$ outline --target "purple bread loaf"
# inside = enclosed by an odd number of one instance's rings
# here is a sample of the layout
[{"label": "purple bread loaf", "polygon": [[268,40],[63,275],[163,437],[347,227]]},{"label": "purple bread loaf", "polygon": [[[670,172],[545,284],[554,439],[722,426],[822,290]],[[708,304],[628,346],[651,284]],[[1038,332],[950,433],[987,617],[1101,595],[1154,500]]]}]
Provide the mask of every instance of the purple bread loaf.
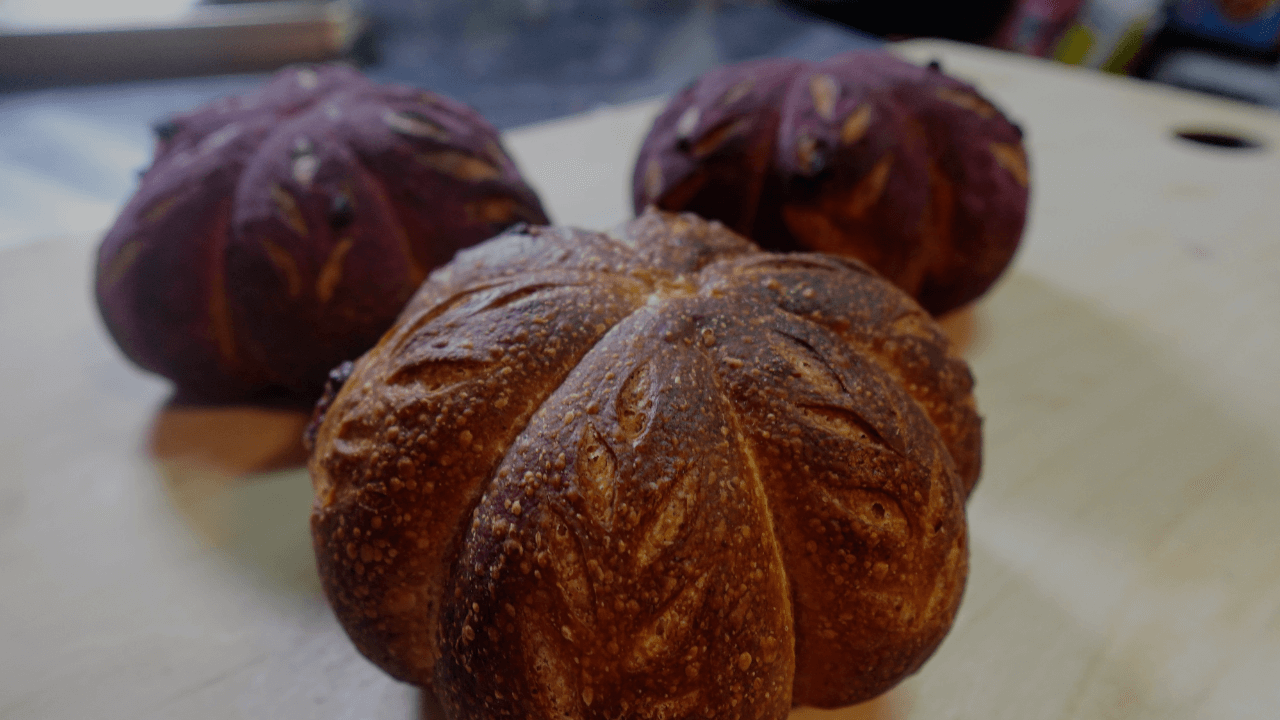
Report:
[{"label": "purple bread loaf", "polygon": [[222,401],[282,395],[306,404],[315,401],[332,366],[362,353],[376,341],[431,269],[448,261],[457,250],[489,238],[515,222],[548,222],[538,200],[501,147],[497,132],[475,111],[454,101],[415,88],[375,84],[350,67],[331,65],[289,68],[249,95],[225,98],[159,125],[154,163],[100,246],[96,283],[98,303],[110,334],[134,363],[174,380],[182,397]]},{"label": "purple bread loaf", "polygon": [[814,250],[857,257],[871,265],[937,315],[965,304],[983,294],[1008,265],[1020,241],[1028,200],[1028,168],[1020,130],[972,87],[942,73],[936,65],[922,68],[877,51],[842,54],[817,64],[777,58],[723,67],[707,73],[673,99],[647,136],[634,172],[633,189],[636,212],[649,204],[718,219],[767,248],[777,250]]}]

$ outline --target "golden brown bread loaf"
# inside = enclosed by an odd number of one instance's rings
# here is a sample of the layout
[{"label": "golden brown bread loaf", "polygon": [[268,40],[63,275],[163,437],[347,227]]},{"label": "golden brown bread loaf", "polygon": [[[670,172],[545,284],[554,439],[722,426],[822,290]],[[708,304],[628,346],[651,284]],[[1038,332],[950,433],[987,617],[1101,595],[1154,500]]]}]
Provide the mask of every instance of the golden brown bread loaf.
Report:
[{"label": "golden brown bread loaf", "polygon": [[617,237],[548,227],[516,230],[462,253],[425,283],[390,332],[358,362],[335,396],[321,404],[310,440],[316,500],[312,522],[320,572],[334,610],[360,650],[395,677],[431,688],[454,718],[784,718],[792,704],[838,707],[875,696],[917,668],[939,643],[953,620],[968,569],[964,501],[979,472],[981,440],[969,371],[921,307],[853,259],[762,252],[716,223],[649,210]]}]

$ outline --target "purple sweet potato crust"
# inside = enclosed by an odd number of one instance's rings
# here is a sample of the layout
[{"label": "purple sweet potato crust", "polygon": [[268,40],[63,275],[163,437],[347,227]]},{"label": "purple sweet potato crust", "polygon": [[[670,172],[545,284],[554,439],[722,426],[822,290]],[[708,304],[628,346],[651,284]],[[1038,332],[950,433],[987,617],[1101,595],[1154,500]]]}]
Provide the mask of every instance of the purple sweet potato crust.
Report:
[{"label": "purple sweet potato crust", "polygon": [[142,367],[173,379],[181,396],[214,401],[243,400],[274,393],[308,404],[320,393],[329,369],[360,354],[375,342],[430,270],[448,261],[457,250],[489,238],[515,222],[547,223],[541,205],[501,146],[497,132],[479,114],[464,105],[415,88],[375,84],[350,67],[331,65],[288,68],[248,95],[225,98],[158,125],[155,161],[100,246],[95,290],[106,325],[125,354]]},{"label": "purple sweet potato crust", "polygon": [[637,213],[662,193],[672,201],[701,208],[703,216],[714,217],[740,233],[749,235],[756,224],[758,203],[740,200],[760,196],[772,178],[769,172],[770,149],[780,121],[778,110],[791,78],[804,66],[800,61],[786,59],[764,59],[713,69],[677,95],[655,122],[645,142],[633,175],[633,198]]},{"label": "purple sweet potato crust", "polygon": [[[633,179],[636,212],[651,203],[670,210],[689,210],[721,221],[768,249],[820,251],[859,257],[914,296],[931,312],[939,315],[981,296],[1009,264],[1020,240],[1028,201],[1028,173],[1020,130],[971,86],[944,74],[935,66],[919,67],[882,52],[855,52],[836,56],[820,63],[768,60],[716,68],[674,98],[656,122],[642,148]],[[714,121],[702,123],[682,141],[676,129],[682,117],[720,117],[711,107],[730,89],[753,81],[771,90],[733,120],[762,131],[702,153],[690,152],[712,132]]]}]

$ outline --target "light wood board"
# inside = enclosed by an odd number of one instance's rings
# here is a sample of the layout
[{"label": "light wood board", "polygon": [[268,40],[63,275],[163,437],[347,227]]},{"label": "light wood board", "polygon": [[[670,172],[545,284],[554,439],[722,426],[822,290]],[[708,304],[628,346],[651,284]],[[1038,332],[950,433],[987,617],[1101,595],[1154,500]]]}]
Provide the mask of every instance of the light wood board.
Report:
[{"label": "light wood board", "polygon": [[[942,43],[914,42],[897,50],[921,62],[939,56],[948,72],[971,79],[1026,127],[1033,164],[1033,220],[1012,271],[986,299],[945,323],[973,364],[986,431],[986,465],[969,508],[973,569],[957,626],[922,671],[876,703],[839,711],[796,710],[792,718],[1280,718],[1280,154],[1280,118],[1268,112],[1036,61]],[[0,252],[0,718],[434,718],[432,706],[357,656],[319,594],[308,538],[309,481],[296,467],[302,415],[233,408],[198,410],[167,407],[168,385],[129,367],[100,328],[88,286],[95,238],[65,238]],[[507,143],[559,222],[603,229],[627,218],[633,154],[659,102],[614,109],[513,132]],[[1241,154],[1189,145],[1169,135],[1184,124],[1246,132],[1270,144],[1267,150]]]}]

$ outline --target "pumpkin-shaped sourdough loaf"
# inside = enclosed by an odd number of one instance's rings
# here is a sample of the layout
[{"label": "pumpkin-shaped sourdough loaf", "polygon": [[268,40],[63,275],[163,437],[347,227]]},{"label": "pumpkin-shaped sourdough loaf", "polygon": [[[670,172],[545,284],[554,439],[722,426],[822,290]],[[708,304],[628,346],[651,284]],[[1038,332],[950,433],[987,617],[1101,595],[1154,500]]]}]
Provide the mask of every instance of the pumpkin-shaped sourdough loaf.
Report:
[{"label": "pumpkin-shaped sourdough loaf", "polygon": [[486,240],[517,221],[547,222],[538,200],[500,146],[498,133],[475,110],[443,97],[411,87],[376,84],[348,66],[325,65],[289,68],[249,95],[225,98],[160,124],[154,162],[100,247],[96,285],[99,306],[112,337],[134,363],[174,380],[181,395],[200,400],[237,400],[282,393],[310,406],[321,393],[329,369],[373,346],[432,268],[447,262],[459,248]]},{"label": "pumpkin-shaped sourdough loaf", "polygon": [[550,228],[520,228],[467,251],[431,276],[379,344],[335,379],[308,433],[315,494],[312,525],[321,578],[335,612],[360,651],[395,677],[434,689],[451,718],[783,718],[793,704],[839,707],[875,696],[915,670],[942,640],[956,613],[968,567],[964,502],[978,475],[981,443],[969,372],[925,311],[857,261],[820,255],[767,253],[714,222],[650,210],[616,236]]},{"label": "pumpkin-shaped sourdough loaf", "polygon": [[821,251],[860,258],[915,297],[929,311],[938,315],[977,298],[999,277],[1012,258],[1020,240],[1028,201],[1028,168],[1020,129],[971,86],[944,74],[936,64],[922,68],[882,52],[843,53],[818,64],[786,59],[766,59],[721,67],[708,72],[673,98],[647,135],[634,171],[633,188],[636,211],[651,203],[668,210],[686,210],[721,221],[768,249]]}]

